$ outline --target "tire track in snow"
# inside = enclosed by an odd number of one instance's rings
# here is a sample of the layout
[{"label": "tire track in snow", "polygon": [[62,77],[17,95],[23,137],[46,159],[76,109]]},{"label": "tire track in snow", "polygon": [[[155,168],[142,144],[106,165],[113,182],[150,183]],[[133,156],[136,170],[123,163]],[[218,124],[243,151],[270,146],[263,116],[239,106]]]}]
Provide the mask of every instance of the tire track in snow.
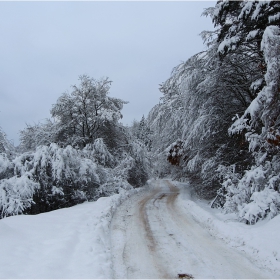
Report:
[{"label": "tire track in snow", "polygon": [[154,187],[144,192],[138,194],[122,204],[115,214],[111,225],[112,233],[113,278],[159,278],[175,278],[178,273],[186,273],[191,274],[196,278],[267,278],[260,271],[241,254],[235,251],[213,237],[200,225],[189,214],[181,212],[176,203],[176,199],[179,194],[179,189],[166,180],[160,180]]},{"label": "tire track in snow", "polygon": [[[182,212],[180,210],[176,204],[176,198],[175,194],[168,197],[166,204],[170,218],[175,224],[175,227],[183,242],[181,244],[183,248],[184,246],[187,253],[190,249],[191,251],[192,259],[196,260],[197,265],[190,266],[189,271],[194,268],[193,273],[198,276],[204,269],[207,275],[200,275],[199,278],[252,278],[256,279],[263,278],[267,278],[260,269],[256,268],[254,264],[243,254],[226,246],[226,245],[211,235],[199,224],[194,220],[192,216]],[[178,192],[180,190],[177,188],[168,181],[166,182],[172,192]]]},{"label": "tire track in snow", "polygon": [[[150,228],[150,222],[146,213],[147,204],[149,203],[159,190],[153,190],[145,193],[139,193],[123,203],[116,212],[112,221],[111,228],[112,235],[111,237],[112,251],[113,273],[113,278],[165,278],[152,253],[156,250],[156,243]],[[123,228],[127,229],[124,232]]]},{"label": "tire track in snow", "polygon": [[160,264],[159,260],[159,256],[157,254],[158,248],[158,243],[151,228],[151,224],[148,213],[147,209],[149,206],[149,204],[154,204],[156,200],[161,200],[164,196],[164,194],[157,195],[159,192],[159,190],[156,190],[149,196],[140,201],[139,206],[140,204],[139,210],[140,218],[142,222],[142,226],[145,230],[146,240],[146,244],[149,250],[152,257],[155,268],[158,270],[160,278],[165,279],[169,279],[171,278],[168,274],[164,267]]},{"label": "tire track in snow", "polygon": [[156,242],[154,238],[153,234],[151,230],[149,221],[148,216],[146,210],[147,203],[149,202],[154,195],[154,192],[152,195],[147,197],[143,199],[139,202],[139,209],[140,219],[145,230],[146,231],[147,243],[148,248],[153,252],[155,251],[156,247]]}]

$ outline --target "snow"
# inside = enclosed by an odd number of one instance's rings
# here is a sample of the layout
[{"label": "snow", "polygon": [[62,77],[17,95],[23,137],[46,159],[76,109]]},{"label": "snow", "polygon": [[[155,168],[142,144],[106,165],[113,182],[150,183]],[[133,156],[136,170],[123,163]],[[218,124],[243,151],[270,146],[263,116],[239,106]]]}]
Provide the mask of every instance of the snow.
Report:
[{"label": "snow", "polygon": [[0,247],[0,278],[111,278],[111,261],[109,227],[112,216],[115,210],[122,201],[126,199],[140,189],[126,192],[105,198],[101,198],[95,202],[87,202],[76,206],[37,215],[22,215],[5,218],[0,221],[0,234],[1,238]]},{"label": "snow", "polygon": [[249,41],[250,40],[255,38],[259,31],[258,29],[256,30],[250,31],[247,36],[246,39],[247,40]]},{"label": "snow", "polygon": [[34,182],[30,179],[31,175],[28,171],[21,177],[14,176],[8,179],[4,179],[0,181],[0,196],[1,218],[2,218],[8,215],[19,214],[25,209],[30,207],[33,201],[32,198],[34,193],[37,188],[39,188],[39,184]]},{"label": "snow", "polygon": [[254,19],[257,20],[261,12],[262,8],[262,6],[265,6],[266,5],[266,1],[258,1],[258,2],[254,11],[251,17],[254,21]]},{"label": "snow", "polygon": [[199,153],[195,155],[192,159],[188,161],[187,168],[189,171],[194,172],[197,168],[197,167],[199,164],[201,160]]},{"label": "snow", "polygon": [[[180,189],[176,188],[173,182],[166,180],[157,180],[152,182],[149,190],[140,193],[127,200],[118,208],[111,225],[114,278],[131,279],[140,278],[149,279],[176,278],[178,273],[192,274],[195,279],[232,278],[276,278],[276,274],[266,269],[258,268],[255,264],[253,259],[249,257],[243,252],[226,244],[222,238],[216,238],[207,227],[208,218],[212,216],[199,205],[193,201],[190,190],[186,184],[180,184]],[[230,235],[231,227],[226,230],[227,224],[223,223],[221,230]],[[214,216],[211,221],[219,221]],[[198,216],[199,222],[195,221]],[[210,208],[206,203],[206,208]]]},{"label": "snow", "polygon": [[176,186],[181,188],[181,194],[178,198],[177,202],[180,208],[187,213],[192,215],[196,221],[209,231],[209,233],[219,239],[223,240],[227,245],[244,253],[259,267],[265,271],[270,271],[274,278],[280,278],[280,239],[279,235],[280,229],[280,215],[277,216],[270,220],[268,219],[261,221],[254,225],[248,225],[238,222],[238,218],[234,213],[226,214],[222,213],[220,209],[211,209],[208,201],[197,199],[191,196],[191,194],[185,184],[177,182]]},{"label": "snow", "polygon": [[[280,244],[279,240],[280,224],[280,216],[250,226],[236,221],[237,217],[233,214],[223,214],[219,209],[211,209],[207,201],[197,199],[193,194],[187,183],[171,182],[164,180],[150,180],[150,188],[125,191],[120,194],[100,199],[95,202],[88,202],[72,207],[37,215],[22,215],[5,218],[0,221],[0,234],[1,238],[0,249],[0,278],[89,278],[94,279],[128,275],[139,278],[143,278],[137,269],[143,269],[147,276],[167,276],[177,277],[176,273],[185,273],[189,272],[197,278],[213,278],[224,275],[237,275],[256,275],[252,278],[266,277],[275,278],[280,278]],[[113,258],[126,253],[126,261],[135,267],[127,268],[120,258]],[[200,242],[188,244],[190,236]],[[112,250],[122,250],[123,243],[127,245],[124,251],[113,252]],[[132,230],[123,234],[125,227]],[[185,267],[189,267],[189,271],[185,271]],[[210,248],[216,249],[214,253]],[[116,215],[119,210],[120,215]],[[144,224],[144,228],[139,227]]]},{"label": "snow", "polygon": [[250,87],[251,89],[256,90],[260,87],[263,81],[262,77],[261,79],[259,79],[253,82]]},{"label": "snow", "polygon": [[275,15],[269,16],[269,23],[275,22],[279,20],[280,20],[280,12],[276,13]]},{"label": "snow", "polygon": [[[252,119],[251,124],[253,124],[258,117],[262,114],[262,119],[265,124],[267,122],[266,115],[271,115],[274,113],[270,111],[266,112],[267,108],[270,108],[269,104],[275,99],[275,95],[278,95],[276,83],[278,79],[278,71],[275,71],[275,69],[279,69],[279,48],[278,48],[280,40],[280,31],[279,27],[275,26],[269,26],[265,29],[261,43],[261,50],[263,51],[265,60],[267,65],[267,71],[265,75],[265,79],[267,86],[264,87],[261,92],[259,92],[257,96],[251,103],[241,118],[236,120],[235,122],[229,130],[232,133],[240,131],[244,128],[251,128],[246,126],[246,121],[245,116],[250,115]],[[258,80],[250,86],[253,88],[259,86],[262,80]],[[253,31],[247,36],[251,36]],[[263,105],[266,103],[266,106]],[[223,44],[222,42],[220,46]]]},{"label": "snow", "polygon": [[253,1],[247,1],[249,2],[245,2],[245,4],[241,11],[239,17],[238,15],[238,19],[242,19],[244,16],[249,14],[250,13],[254,3]]},{"label": "snow", "polygon": [[6,154],[3,153],[2,155],[0,152],[0,174],[5,172],[9,167],[10,169],[12,165],[11,163],[7,157]]},{"label": "snow", "polygon": [[229,50],[230,49],[234,50],[235,49],[235,45],[239,42],[240,39],[238,35],[237,35],[235,36],[234,36],[230,38],[225,38],[224,41],[222,41],[219,45],[218,49],[218,53],[224,53],[225,49],[226,46]]}]

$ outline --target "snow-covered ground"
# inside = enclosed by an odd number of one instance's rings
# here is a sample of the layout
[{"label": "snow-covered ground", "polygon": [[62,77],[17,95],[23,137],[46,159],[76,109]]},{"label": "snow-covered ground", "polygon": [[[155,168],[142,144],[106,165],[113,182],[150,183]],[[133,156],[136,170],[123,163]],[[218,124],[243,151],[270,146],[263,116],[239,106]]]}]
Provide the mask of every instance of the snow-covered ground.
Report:
[{"label": "snow-covered ground", "polygon": [[[136,195],[126,201],[118,208],[111,225],[113,265],[113,278],[176,278],[178,274],[189,274],[196,278],[202,279],[225,278],[244,278],[248,279],[271,278],[279,278],[277,267],[269,269],[261,263],[261,257],[256,264],[255,257],[239,249],[235,248],[236,242],[224,242],[225,237],[229,240],[236,237],[240,232],[239,228],[243,228],[242,224],[238,223],[235,230],[228,226],[228,222],[223,222],[211,214],[211,209],[206,210],[192,201],[191,192],[186,189],[186,184],[172,183],[166,180],[151,181],[151,189]],[[250,228],[248,231],[244,230],[242,234],[250,234]],[[260,242],[263,238],[256,233]],[[200,202],[205,207],[210,207]],[[215,223],[220,225],[215,227]],[[274,243],[278,241],[268,241]]]},{"label": "snow-covered ground", "polygon": [[95,202],[86,203],[69,208],[33,216],[24,215],[11,217],[0,220],[0,278],[159,278],[171,278],[176,277],[178,273],[190,273],[196,278],[280,278],[280,215],[269,221],[264,221],[252,226],[248,226],[235,221],[233,215],[223,215],[218,210],[210,208],[207,202],[193,198],[185,184],[159,180],[150,182],[150,188],[128,192],[107,198],[102,198]]},{"label": "snow-covered ground", "polygon": [[84,203],[76,206],[37,215],[23,215],[10,217],[0,220],[0,278],[87,278],[112,278],[111,262],[110,239],[109,228],[113,213],[121,202],[137,192],[135,190],[105,198],[101,198],[97,201]]},{"label": "snow-covered ground", "polygon": [[196,198],[191,195],[187,185],[177,182],[173,182],[181,191],[176,204],[186,213],[191,214],[196,221],[203,227],[208,230],[211,235],[224,241],[229,246],[245,253],[248,258],[264,271],[269,271],[274,278],[280,279],[280,215],[270,220],[264,220],[259,222],[254,225],[248,225],[239,222],[235,214],[224,214],[218,209],[211,209],[208,202]]}]

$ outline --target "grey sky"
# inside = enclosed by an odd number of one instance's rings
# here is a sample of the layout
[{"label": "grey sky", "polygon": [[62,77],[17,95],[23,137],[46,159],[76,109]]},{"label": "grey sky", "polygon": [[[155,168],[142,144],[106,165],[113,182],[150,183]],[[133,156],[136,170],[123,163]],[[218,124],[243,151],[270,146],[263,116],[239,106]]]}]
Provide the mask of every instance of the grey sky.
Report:
[{"label": "grey sky", "polygon": [[213,26],[209,18],[201,17],[204,8],[213,6],[215,2],[206,2],[194,1],[192,2],[0,2],[0,59],[1,63],[0,88],[0,125],[7,134],[9,139],[14,139],[15,145],[19,143],[19,130],[24,128],[26,123],[33,124],[50,117],[50,110],[52,105],[62,93],[71,89],[71,85],[77,84],[79,75],[86,74],[95,78],[108,77],[113,81],[110,95],[121,98],[129,102],[123,110],[123,124],[130,124],[135,119],[140,119],[143,114],[147,114],[152,107],[159,102],[160,93],[157,86],[168,78],[173,67],[205,48],[199,34],[202,30],[212,30]]}]

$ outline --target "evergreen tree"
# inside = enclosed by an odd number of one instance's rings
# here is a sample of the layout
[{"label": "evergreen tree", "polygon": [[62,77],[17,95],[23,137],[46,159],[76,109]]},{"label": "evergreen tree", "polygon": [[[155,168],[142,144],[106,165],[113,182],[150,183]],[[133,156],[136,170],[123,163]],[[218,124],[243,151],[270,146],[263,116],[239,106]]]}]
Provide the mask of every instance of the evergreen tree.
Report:
[{"label": "evergreen tree", "polygon": [[145,119],[144,115],[143,115],[139,123],[137,134],[136,133],[137,138],[143,142],[149,151],[151,148],[151,138],[150,140],[151,131]]}]

